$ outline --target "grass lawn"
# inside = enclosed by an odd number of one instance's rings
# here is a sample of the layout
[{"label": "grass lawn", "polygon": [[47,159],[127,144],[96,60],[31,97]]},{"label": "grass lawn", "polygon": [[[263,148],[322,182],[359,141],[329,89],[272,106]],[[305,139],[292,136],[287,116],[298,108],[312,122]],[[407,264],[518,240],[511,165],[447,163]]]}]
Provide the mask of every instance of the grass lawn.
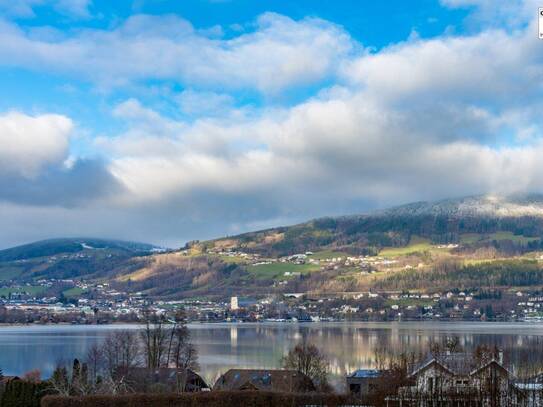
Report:
[{"label": "grass lawn", "polygon": [[409,245],[404,247],[390,248],[385,248],[379,252],[379,256],[388,257],[397,257],[412,254],[414,253],[427,251],[434,248],[433,247],[428,240],[417,239],[414,243],[412,239]]},{"label": "grass lawn", "polygon": [[246,258],[239,256],[234,256],[218,255],[219,258],[226,263],[230,263],[243,264],[247,263],[247,262]]},{"label": "grass lawn", "polygon": [[20,268],[12,266],[7,266],[5,267],[0,267],[0,281],[5,280],[10,280],[18,276],[23,272]]},{"label": "grass lawn", "polygon": [[313,271],[319,270],[319,266],[315,265],[308,264],[300,265],[289,263],[274,263],[270,264],[253,266],[248,267],[247,270],[258,279],[276,279],[280,277],[285,277],[284,274],[286,272],[300,272],[303,274],[309,273]]},{"label": "grass lawn", "polygon": [[46,289],[46,287],[40,286],[24,286],[22,287],[16,287],[0,288],[0,296],[8,297],[10,293],[15,293],[26,292],[30,294],[31,295],[37,295],[44,292]]},{"label": "grass lawn", "polygon": [[386,304],[387,306],[396,305],[405,306],[403,307],[410,306],[426,306],[433,305],[434,303],[432,299],[403,298],[399,298],[401,299],[388,299],[386,300]]},{"label": "grass lawn", "polygon": [[315,252],[311,255],[307,257],[317,260],[329,259],[333,258],[344,257],[342,258],[349,256],[348,254],[331,250],[325,250],[321,251]]},{"label": "grass lawn", "polygon": [[[436,245],[432,245],[429,240],[418,237],[413,237],[408,246],[395,248],[386,248],[380,251],[379,255],[382,256],[391,258],[408,255],[419,252],[430,251],[447,251],[447,249],[438,249]],[[496,232],[488,235],[474,233],[462,234],[460,237],[460,242],[464,244],[473,244],[480,241],[505,240],[511,240],[518,243],[524,243],[526,244],[532,241],[540,239],[536,237],[526,237],[518,235],[515,235],[511,232]]]},{"label": "grass lawn", "polygon": [[78,287],[73,287],[64,291],[63,292],[64,296],[68,298],[78,297],[86,291]]},{"label": "grass lawn", "polygon": [[467,244],[472,244],[477,242],[480,241],[483,235],[482,235],[475,233],[468,233],[466,234],[462,234],[460,237],[460,243]]},{"label": "grass lawn", "polygon": [[450,251],[449,249],[443,248],[437,248],[436,245],[432,245],[431,241],[427,239],[417,236],[413,236],[410,241],[408,246],[402,247],[396,247],[384,248],[379,252],[379,256],[391,258],[409,255],[411,254],[432,251],[441,253]]}]

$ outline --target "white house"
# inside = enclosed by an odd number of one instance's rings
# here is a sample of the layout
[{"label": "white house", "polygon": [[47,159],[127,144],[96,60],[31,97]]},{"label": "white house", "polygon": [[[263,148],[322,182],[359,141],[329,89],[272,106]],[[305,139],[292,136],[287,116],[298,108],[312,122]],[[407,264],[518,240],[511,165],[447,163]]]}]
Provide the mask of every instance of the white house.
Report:
[{"label": "white house", "polygon": [[438,406],[469,406],[473,405],[484,407],[489,406],[522,406],[526,398],[526,393],[516,386],[512,375],[503,364],[501,353],[495,358],[483,357],[477,358],[472,354],[446,352],[438,355],[431,355],[414,367],[410,375],[412,385],[400,388],[397,396],[387,398],[387,406],[411,406],[415,407]]}]

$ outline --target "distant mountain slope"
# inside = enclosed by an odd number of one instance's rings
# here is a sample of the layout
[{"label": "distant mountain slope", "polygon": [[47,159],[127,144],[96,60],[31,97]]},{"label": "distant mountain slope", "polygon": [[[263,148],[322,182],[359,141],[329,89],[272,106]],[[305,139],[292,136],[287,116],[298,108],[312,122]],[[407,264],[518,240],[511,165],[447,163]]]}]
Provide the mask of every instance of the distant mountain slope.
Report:
[{"label": "distant mountain slope", "polygon": [[532,217],[543,218],[543,195],[537,194],[521,195],[507,197],[494,195],[474,196],[456,199],[449,199],[433,202],[420,202],[412,203],[392,208],[375,213],[375,215],[390,216],[445,216],[461,218],[464,217],[484,217],[499,218]]},{"label": "distant mountain slope", "polygon": [[247,250],[267,255],[282,255],[311,250],[318,250],[323,248],[344,250],[356,254],[374,254],[384,247],[399,247],[407,245],[414,235],[429,239],[434,243],[458,243],[463,235],[471,233],[482,234],[490,234],[502,231],[525,237],[543,237],[543,195],[526,195],[509,197],[487,196],[477,196],[431,202],[417,202],[367,214],[316,219],[302,224],[249,233],[205,243],[208,246],[242,247]]},{"label": "distant mountain slope", "polygon": [[42,278],[49,279],[62,279],[108,277],[120,268],[130,270],[129,261],[136,257],[147,256],[163,250],[152,245],[143,243],[91,238],[66,238],[40,241],[0,251],[0,281],[5,280],[28,281]]},{"label": "distant mountain slope", "polygon": [[35,242],[3,250],[0,250],[0,262],[30,259],[57,255],[61,254],[81,252],[85,250],[114,250],[136,255],[141,254],[148,254],[158,249],[157,247],[149,244],[123,241],[91,238],[63,238],[59,239],[53,239]]},{"label": "distant mountain slope", "polygon": [[[86,238],[49,240],[0,251],[0,282],[30,283],[45,279],[77,279],[107,281],[122,291],[144,293],[155,298],[172,299],[187,296],[207,296],[251,295],[279,292],[327,291],[338,292],[377,289],[397,290],[424,289],[429,285],[448,289],[452,287],[481,287],[543,285],[543,195],[505,197],[486,196],[413,203],[367,214],[315,219],[301,224],[246,233],[236,236],[189,244],[183,250],[158,253],[154,246],[138,243]],[[373,256],[366,267],[347,259],[353,255]],[[306,256],[283,257],[301,252]]]}]

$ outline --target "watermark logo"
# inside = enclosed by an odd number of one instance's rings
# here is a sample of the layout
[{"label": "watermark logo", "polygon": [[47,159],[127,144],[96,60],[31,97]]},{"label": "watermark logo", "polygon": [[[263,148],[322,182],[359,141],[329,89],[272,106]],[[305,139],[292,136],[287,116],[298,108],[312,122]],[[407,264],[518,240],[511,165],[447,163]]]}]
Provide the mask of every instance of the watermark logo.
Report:
[{"label": "watermark logo", "polygon": [[543,39],[543,7],[540,7],[539,9],[538,18],[539,34],[539,38],[542,39]]}]

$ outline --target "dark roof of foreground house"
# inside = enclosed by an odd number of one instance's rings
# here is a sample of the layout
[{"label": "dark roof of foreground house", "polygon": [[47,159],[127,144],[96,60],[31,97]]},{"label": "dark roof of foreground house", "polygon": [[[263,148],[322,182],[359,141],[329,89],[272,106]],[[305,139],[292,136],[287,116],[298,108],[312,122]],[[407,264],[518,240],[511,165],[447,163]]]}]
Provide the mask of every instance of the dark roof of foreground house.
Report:
[{"label": "dark roof of foreground house", "polygon": [[15,380],[19,380],[21,379],[17,376],[2,376],[0,382],[0,383],[5,384],[6,384],[11,381]]},{"label": "dark roof of foreground house", "polygon": [[150,386],[161,385],[174,392],[184,382],[184,387],[183,391],[188,392],[195,392],[205,390],[209,390],[209,386],[205,382],[202,377],[190,369],[182,370],[184,369],[168,368],[151,369],[140,367],[135,367],[128,369],[118,368],[115,373],[117,377],[123,376],[126,383],[136,391],[141,392],[148,391]]},{"label": "dark roof of foreground house", "polygon": [[307,375],[295,370],[265,370],[243,369],[231,369],[221,376],[215,384],[213,390],[258,390],[284,392],[310,392],[316,390],[313,382]]}]

